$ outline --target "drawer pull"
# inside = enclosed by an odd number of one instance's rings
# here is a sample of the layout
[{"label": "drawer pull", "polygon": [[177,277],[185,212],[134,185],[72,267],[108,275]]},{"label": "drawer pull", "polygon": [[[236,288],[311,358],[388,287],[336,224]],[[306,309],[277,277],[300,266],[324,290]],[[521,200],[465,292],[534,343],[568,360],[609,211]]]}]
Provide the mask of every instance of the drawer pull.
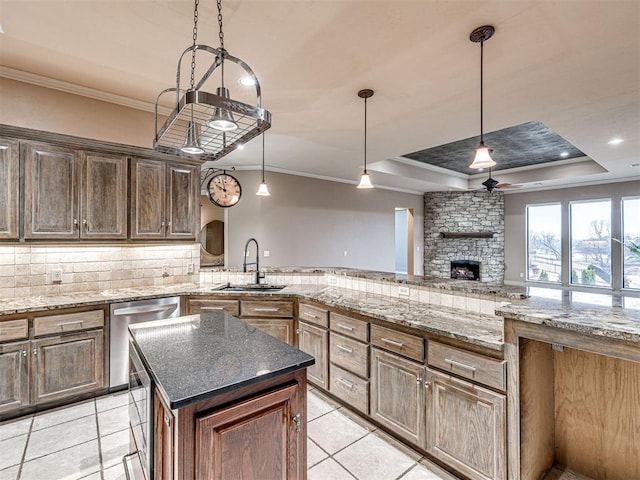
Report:
[{"label": "drawer pull", "polygon": [[388,344],[399,348],[403,348],[404,346],[404,344],[393,340],[382,337],[381,340],[383,342]]},{"label": "drawer pull", "polygon": [[445,358],[445,362],[450,364],[453,367],[457,367],[461,368],[474,372],[476,371],[476,367],[474,366],[469,365],[450,359]]},{"label": "drawer pull", "polygon": [[276,307],[257,307],[253,309],[255,310],[253,311],[260,312],[277,312],[280,310]]},{"label": "drawer pull", "polygon": [[348,331],[352,331],[355,329],[352,327],[341,323],[337,323],[336,326],[337,327],[341,328]]},{"label": "drawer pull", "polygon": [[203,306],[202,308],[201,306],[201,311],[213,311],[213,310],[217,311],[224,310],[224,307],[220,306]]},{"label": "drawer pull", "polygon": [[339,351],[340,350],[349,354],[353,354],[353,349],[347,347],[339,344],[337,344],[336,347]]},{"label": "drawer pull", "polygon": [[340,377],[339,377],[335,380],[345,386],[351,390],[354,390],[352,389],[356,386],[354,384]]},{"label": "drawer pull", "polygon": [[84,320],[75,320],[77,321],[61,322],[56,325],[62,329],[64,329],[65,326],[75,325],[79,324],[82,325],[83,321]]}]

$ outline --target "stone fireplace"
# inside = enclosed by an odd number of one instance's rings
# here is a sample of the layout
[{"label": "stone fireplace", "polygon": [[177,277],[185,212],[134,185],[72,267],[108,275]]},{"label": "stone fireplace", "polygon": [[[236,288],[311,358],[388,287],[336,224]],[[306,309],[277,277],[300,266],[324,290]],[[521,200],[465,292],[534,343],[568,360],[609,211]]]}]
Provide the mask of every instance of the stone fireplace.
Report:
[{"label": "stone fireplace", "polygon": [[454,260],[450,262],[451,279],[480,281],[480,272],[481,262],[470,260]]},{"label": "stone fireplace", "polygon": [[478,262],[479,278],[481,282],[502,283],[504,279],[504,195],[500,192],[476,191],[478,192],[429,192],[424,194],[424,274],[440,278],[451,278],[452,270],[452,261],[461,260]]}]

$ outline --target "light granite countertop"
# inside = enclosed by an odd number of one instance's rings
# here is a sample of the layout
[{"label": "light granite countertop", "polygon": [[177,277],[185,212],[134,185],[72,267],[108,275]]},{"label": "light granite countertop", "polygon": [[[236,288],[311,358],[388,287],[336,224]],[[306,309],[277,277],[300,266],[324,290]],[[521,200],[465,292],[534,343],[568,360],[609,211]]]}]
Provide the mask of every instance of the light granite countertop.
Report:
[{"label": "light granite countertop", "polygon": [[[528,288],[529,299],[513,299],[511,303],[495,310],[498,316],[484,315],[403,298],[385,296],[332,286],[314,285],[291,285],[278,292],[250,292],[253,296],[290,296],[313,301],[385,321],[410,327],[429,333],[466,342],[499,351],[503,349],[503,320],[501,316],[599,336],[620,339],[640,343],[640,298],[620,297],[536,288]],[[54,296],[30,297],[0,300],[0,315],[7,315],[72,307],[98,305],[127,301],[176,295],[204,295],[237,296],[239,292],[217,292],[218,285],[177,284],[168,286],[129,288],[96,292],[88,292]]]}]

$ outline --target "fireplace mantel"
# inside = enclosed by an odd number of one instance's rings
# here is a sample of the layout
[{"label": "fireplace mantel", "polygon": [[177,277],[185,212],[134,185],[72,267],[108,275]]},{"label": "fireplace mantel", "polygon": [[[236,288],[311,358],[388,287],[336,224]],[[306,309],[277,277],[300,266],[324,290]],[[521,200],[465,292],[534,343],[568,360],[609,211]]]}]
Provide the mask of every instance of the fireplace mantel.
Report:
[{"label": "fireplace mantel", "polygon": [[443,238],[493,238],[495,232],[485,231],[480,232],[440,232],[440,237]]}]

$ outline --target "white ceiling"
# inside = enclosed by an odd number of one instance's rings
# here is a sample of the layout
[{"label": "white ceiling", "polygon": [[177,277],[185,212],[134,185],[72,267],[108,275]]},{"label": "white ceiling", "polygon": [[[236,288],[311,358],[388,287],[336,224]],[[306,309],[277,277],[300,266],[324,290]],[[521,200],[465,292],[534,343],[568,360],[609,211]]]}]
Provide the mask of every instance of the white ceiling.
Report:
[{"label": "white ceiling", "polygon": [[[266,136],[266,169],[357,182],[363,164],[363,100],[357,97],[357,90],[371,87],[376,93],[368,102],[368,167],[375,185],[416,192],[473,187],[487,175],[472,178],[433,170],[398,156],[479,134],[479,46],[469,41],[469,33],[478,25],[493,24],[497,32],[485,45],[485,132],[536,120],[542,122],[577,147],[607,171],[566,165],[551,176],[543,168],[504,173],[508,180],[494,175],[499,181],[526,182],[527,187],[544,188],[640,178],[640,140],[640,2],[611,0],[473,1],[224,0],[223,4],[225,45],[229,53],[246,61],[259,77],[263,91],[263,105],[273,114],[273,126]],[[159,91],[174,85],[177,56],[191,44],[193,3],[189,1],[142,0],[0,0],[0,64],[9,68],[149,103],[153,103]],[[214,0],[205,0],[200,6],[199,42],[218,47],[217,24]],[[252,141],[245,150],[232,153],[217,163],[247,168],[260,164],[261,141]],[[615,147],[607,143],[613,136],[625,139]]]}]

